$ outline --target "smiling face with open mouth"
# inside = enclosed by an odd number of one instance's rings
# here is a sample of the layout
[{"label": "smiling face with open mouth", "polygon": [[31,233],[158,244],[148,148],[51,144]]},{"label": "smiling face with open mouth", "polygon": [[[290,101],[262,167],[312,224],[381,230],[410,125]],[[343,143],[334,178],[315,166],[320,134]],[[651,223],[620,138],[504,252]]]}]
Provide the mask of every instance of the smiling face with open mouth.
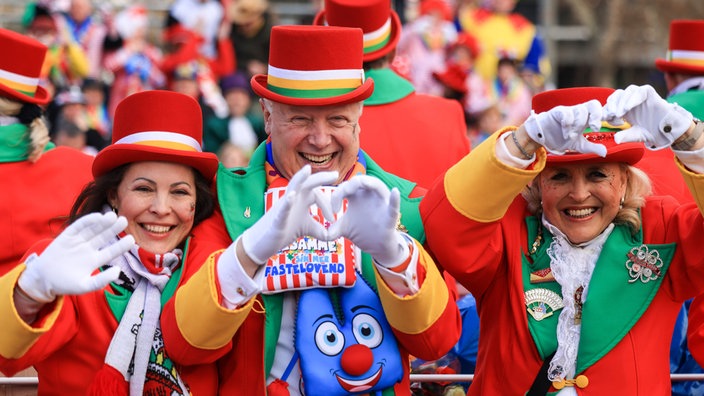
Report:
[{"label": "smiling face with open mouth", "polygon": [[152,253],[162,254],[178,247],[189,234],[193,225],[195,212],[196,190],[194,170],[189,166],[168,162],[147,161],[130,164],[114,195],[110,199],[110,205],[117,209],[118,214],[127,218],[128,225],[124,232],[133,236],[140,247]]},{"label": "smiling face with open mouth", "polygon": [[339,183],[356,162],[359,146],[359,137],[360,129],[358,122],[362,112],[362,102],[341,105],[319,106],[294,106],[268,101],[262,101],[266,132],[270,137],[275,166],[288,180],[305,165],[310,165],[313,172],[326,171],[338,171],[340,175]]},{"label": "smiling face with open mouth", "polygon": [[577,244],[587,242],[599,235],[615,218],[620,208],[621,200],[626,190],[627,175],[625,167],[618,163],[588,163],[586,164],[565,164],[555,167],[549,167],[541,172],[539,182],[542,195],[542,208],[547,220],[563,232],[572,244]]}]

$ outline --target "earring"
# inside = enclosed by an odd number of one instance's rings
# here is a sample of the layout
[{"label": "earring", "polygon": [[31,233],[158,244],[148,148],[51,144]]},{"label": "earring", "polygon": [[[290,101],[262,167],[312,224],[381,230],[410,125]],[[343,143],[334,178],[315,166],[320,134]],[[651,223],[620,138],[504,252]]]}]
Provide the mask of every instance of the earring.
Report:
[{"label": "earring", "polygon": [[619,208],[622,209],[623,209],[624,204],[625,200],[625,197],[622,197],[620,201]]},{"label": "earring", "polygon": [[193,202],[191,202],[190,207],[191,211],[194,211],[195,209],[196,204]]},{"label": "earring", "polygon": [[111,207],[112,212],[116,214],[117,216],[118,212],[118,211],[116,207],[112,206]]}]

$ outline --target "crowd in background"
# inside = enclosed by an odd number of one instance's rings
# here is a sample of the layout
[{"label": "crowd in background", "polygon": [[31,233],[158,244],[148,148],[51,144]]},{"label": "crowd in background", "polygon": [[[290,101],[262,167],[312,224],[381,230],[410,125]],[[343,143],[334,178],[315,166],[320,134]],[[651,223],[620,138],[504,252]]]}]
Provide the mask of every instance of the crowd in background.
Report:
[{"label": "crowd in background", "polygon": [[[23,33],[36,38],[50,48],[42,73],[42,84],[55,95],[47,110],[52,141],[95,154],[110,142],[110,127],[116,104],[132,93],[154,89],[166,89],[187,94],[197,99],[203,108],[205,150],[216,153],[227,168],[246,165],[254,148],[266,138],[260,107],[249,86],[251,75],[266,72],[270,29],[279,21],[268,0],[173,0],[162,21],[154,21],[149,9],[137,2],[119,8],[103,2],[98,8],[89,0],[52,1],[40,0],[27,5],[22,22]],[[412,82],[418,93],[448,97],[460,101],[465,111],[468,138],[473,147],[502,125],[518,125],[529,115],[531,95],[543,90],[550,70],[540,38],[533,23],[514,11],[516,0],[469,1],[423,0],[405,24],[392,66],[394,70]],[[321,2],[313,2],[312,7],[319,10]],[[308,24],[310,19],[303,17],[299,23]],[[504,32],[497,40],[496,31]]]}]

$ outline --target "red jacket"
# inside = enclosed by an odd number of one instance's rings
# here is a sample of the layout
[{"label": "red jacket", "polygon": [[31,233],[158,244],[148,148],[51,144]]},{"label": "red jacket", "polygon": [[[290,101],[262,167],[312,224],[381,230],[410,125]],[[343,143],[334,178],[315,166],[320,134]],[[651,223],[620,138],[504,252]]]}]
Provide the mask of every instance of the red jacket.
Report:
[{"label": "red jacket", "polygon": [[434,180],[463,157],[470,151],[463,109],[459,102],[443,98],[415,93],[409,83],[390,70],[370,70],[366,75],[374,79],[375,86],[373,95],[364,102],[363,113],[359,121],[361,129],[360,138],[361,148],[373,158],[386,171],[417,183],[424,188],[430,188]]},{"label": "red jacket", "polygon": [[[521,395],[527,391],[537,374],[544,356],[553,351],[542,348],[533,331],[535,323],[528,313],[524,294],[527,275],[522,258],[532,242],[528,237],[526,204],[517,193],[544,168],[545,152],[540,150],[534,169],[519,170],[500,164],[493,153],[496,134],[475,149],[473,153],[447,172],[444,184],[439,183],[425,196],[420,208],[428,238],[427,242],[442,267],[448,271],[476,297],[480,322],[480,338],[475,377],[469,391],[469,395]],[[625,394],[630,395],[671,395],[669,372],[669,350],[673,325],[683,301],[704,291],[704,256],[700,252],[704,237],[704,219],[694,204],[681,206],[668,197],[648,198],[642,210],[642,242],[659,252],[674,251],[673,259],[662,257],[670,264],[658,281],[630,282],[626,254],[600,257],[593,274],[582,317],[582,335],[577,360],[577,373],[587,376],[589,383],[585,389],[575,388],[579,395]],[[704,188],[704,178],[680,167],[682,174],[696,188]],[[652,287],[645,299],[629,299],[630,292],[641,287]],[[612,323],[620,323],[621,327],[611,332]],[[597,352],[593,351],[595,344],[602,345]],[[588,359],[585,351],[590,349],[592,353]],[[621,307],[632,304],[630,311]]]},{"label": "red jacket", "polygon": [[[24,267],[23,263],[0,279],[0,315],[3,319],[3,330],[0,334],[0,354],[17,354],[19,350],[28,349],[18,357],[0,356],[0,371],[9,376],[31,366],[37,370],[39,379],[38,394],[45,396],[69,396],[85,394],[103,363],[109,346],[118,324],[107,298],[107,292],[102,290],[78,296],[63,296],[45,307],[32,327],[24,323],[16,313],[12,299],[12,291]],[[217,375],[215,365],[201,364],[178,368],[178,372],[194,396],[211,396],[217,393]],[[40,253],[52,240],[44,240],[32,247],[27,254],[34,252]],[[119,300],[125,299],[110,293],[111,298]],[[173,282],[182,282],[182,278]]]},{"label": "red jacket", "polygon": [[4,236],[0,240],[0,276],[15,267],[24,253],[36,242],[42,239],[55,237],[61,230],[72,205],[85,184],[92,180],[91,165],[94,158],[76,150],[64,147],[58,147],[44,153],[36,163],[25,161],[0,163],[0,178],[6,186],[0,196],[0,233]]}]

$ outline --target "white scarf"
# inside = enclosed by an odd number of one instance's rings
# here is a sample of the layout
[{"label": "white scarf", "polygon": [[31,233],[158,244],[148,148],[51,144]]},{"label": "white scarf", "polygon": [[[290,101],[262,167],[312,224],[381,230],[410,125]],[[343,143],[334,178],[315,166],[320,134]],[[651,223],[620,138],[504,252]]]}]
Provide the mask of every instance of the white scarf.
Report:
[{"label": "white scarf", "polygon": [[[113,260],[110,265],[119,267],[122,272],[120,279],[117,283],[127,288],[135,288],[109,346],[105,359],[105,363],[113,367],[121,373],[125,380],[129,382],[130,395],[142,395],[151,351],[154,346],[158,348],[163,343],[160,330],[161,294],[173,271],[179,264],[182,251],[177,249],[162,255],[155,255],[155,259],[162,269],[160,273],[154,274],[148,271],[140,260],[138,247],[134,246],[132,250]],[[190,393],[178,373],[176,379],[184,395]]]},{"label": "white scarf", "polygon": [[557,333],[558,348],[550,363],[548,371],[548,377],[550,381],[574,378],[581,331],[581,323],[575,323],[575,315],[577,311],[575,299],[575,293],[579,287],[583,287],[580,304],[585,302],[588,294],[589,284],[596,262],[606,240],[612,231],[614,226],[610,224],[601,234],[592,240],[578,245],[571,244],[563,233],[543,217],[543,223],[554,237],[552,242],[547,251],[551,261],[550,266],[556,281],[561,285],[564,307],[558,318]]}]

